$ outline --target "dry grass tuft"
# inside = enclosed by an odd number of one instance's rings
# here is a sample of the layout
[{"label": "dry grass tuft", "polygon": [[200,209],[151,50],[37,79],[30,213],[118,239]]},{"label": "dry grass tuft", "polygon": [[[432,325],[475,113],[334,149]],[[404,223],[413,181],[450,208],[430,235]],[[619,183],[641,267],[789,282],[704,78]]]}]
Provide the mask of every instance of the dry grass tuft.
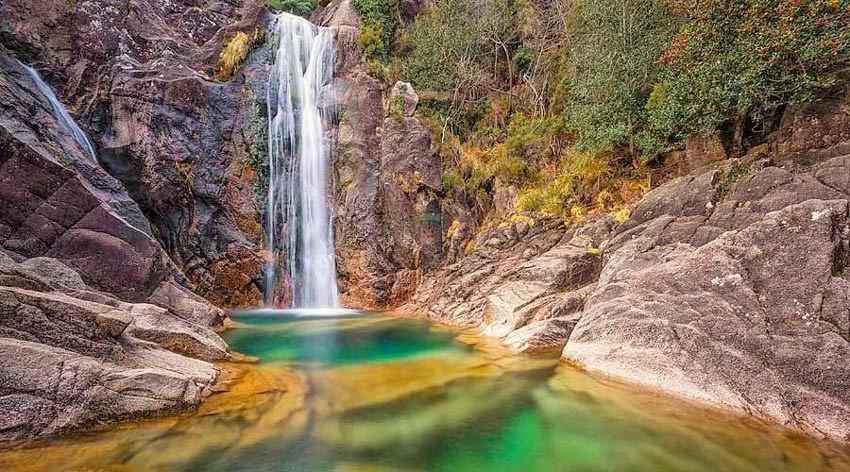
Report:
[{"label": "dry grass tuft", "polygon": [[252,33],[238,32],[226,42],[219,55],[215,76],[216,80],[223,81],[227,80],[233,75],[255,45],[259,42],[261,35],[260,30],[256,30]]}]

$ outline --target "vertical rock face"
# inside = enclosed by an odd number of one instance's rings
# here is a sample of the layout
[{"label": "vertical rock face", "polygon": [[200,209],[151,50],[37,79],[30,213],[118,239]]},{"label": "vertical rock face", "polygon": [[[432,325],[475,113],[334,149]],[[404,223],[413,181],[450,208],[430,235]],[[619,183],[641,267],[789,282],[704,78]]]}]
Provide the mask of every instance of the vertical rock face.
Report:
[{"label": "vertical rock face", "polygon": [[55,122],[49,102],[37,89],[24,70],[4,49],[0,49],[0,99],[6,105],[0,115],[0,178],[2,185],[0,192],[0,241],[5,248],[27,257],[47,256],[61,260],[78,270],[89,284],[129,300],[138,301],[148,298],[161,282],[169,276],[168,261],[151,235],[149,226],[139,208],[129,197],[121,184],[93,163]]},{"label": "vertical rock face", "polygon": [[334,28],[336,33],[338,89],[341,97],[340,120],[334,159],[336,212],[335,221],[335,242],[343,304],[348,306],[381,307],[400,304],[413,292],[422,270],[436,267],[441,259],[442,249],[441,211],[436,197],[441,191],[441,164],[438,156],[432,151],[429,131],[414,116],[417,99],[412,87],[399,85],[391,94],[382,83],[369,75],[359,45],[359,18],[348,0],[335,0],[316,12],[313,22]]},{"label": "vertical rock face", "polygon": [[[0,3],[0,216],[0,404],[6,413],[0,421],[0,443],[50,435],[113,421],[170,412],[195,406],[207,395],[219,372],[210,362],[230,359],[226,345],[208,326],[222,324],[225,313],[186,288],[190,287],[221,306],[255,305],[259,300],[261,224],[253,190],[257,175],[245,162],[250,146],[251,99],[257,66],[246,67],[244,81],[214,82],[211,78],[221,44],[236,30],[254,33],[261,23],[261,5],[253,1],[210,1],[200,7],[192,2],[86,0],[78,2],[10,1]],[[55,119],[50,105],[15,57],[37,67],[95,142],[100,162],[94,162]]]},{"label": "vertical rock face", "polygon": [[250,144],[242,129],[250,108],[250,95],[238,81],[219,83],[210,80],[222,44],[236,31],[256,32],[261,28],[262,7],[258,1],[211,1],[199,9],[192,3],[151,0],[129,3],[98,0],[75,2],[27,1],[11,0],[0,5],[0,14],[5,19],[0,30],[0,42],[45,73],[50,84],[65,84],[58,95],[76,111],[77,119],[95,140],[102,166],[123,184],[151,224],[150,233],[160,242],[197,292],[222,306],[252,306],[259,302],[260,246],[263,238],[259,213],[251,188],[257,175],[243,162]]}]

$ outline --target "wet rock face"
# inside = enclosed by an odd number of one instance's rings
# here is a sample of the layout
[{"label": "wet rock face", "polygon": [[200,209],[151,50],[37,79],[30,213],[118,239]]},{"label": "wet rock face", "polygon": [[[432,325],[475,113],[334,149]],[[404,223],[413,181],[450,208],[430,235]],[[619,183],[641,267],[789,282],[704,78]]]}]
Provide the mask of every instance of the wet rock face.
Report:
[{"label": "wet rock face", "polygon": [[52,117],[50,105],[21,68],[5,50],[0,50],[0,96],[7,106],[0,115],[0,220],[0,241],[3,247],[29,258],[43,256],[59,259],[77,270],[87,282],[94,286],[128,300],[138,301],[147,298],[169,274],[167,260],[150,234],[143,215],[118,182],[97,166],[61,129]]},{"label": "wet rock face", "polygon": [[259,302],[260,289],[254,281],[259,279],[262,236],[260,214],[251,189],[257,174],[244,163],[251,137],[242,130],[253,99],[240,79],[222,83],[211,81],[221,44],[237,30],[252,32],[263,25],[260,1],[212,1],[199,8],[193,3],[150,0],[130,4],[101,0],[66,3],[14,0],[0,4],[0,15],[8,19],[0,33],[0,41],[23,60],[37,66],[95,141],[102,167],[123,184],[152,226],[151,234],[163,246],[197,292],[222,306],[252,306]]},{"label": "wet rock face", "polygon": [[433,269],[440,263],[442,246],[442,227],[440,203],[437,195],[442,191],[440,161],[431,150],[431,139],[429,130],[413,117],[400,118],[389,117],[383,121],[380,174],[383,230],[388,242],[388,249],[391,260],[407,269]]},{"label": "wet rock face", "polygon": [[360,21],[348,0],[338,0],[320,8],[312,19],[318,24],[335,29],[337,87],[340,99],[339,125],[334,156],[335,241],[340,289],[343,303],[348,306],[374,308],[400,305],[414,290],[422,272],[435,268],[442,260],[442,213],[437,196],[442,191],[440,158],[431,149],[430,131],[414,116],[418,98],[410,85],[400,83],[391,90],[369,75],[358,42]]}]

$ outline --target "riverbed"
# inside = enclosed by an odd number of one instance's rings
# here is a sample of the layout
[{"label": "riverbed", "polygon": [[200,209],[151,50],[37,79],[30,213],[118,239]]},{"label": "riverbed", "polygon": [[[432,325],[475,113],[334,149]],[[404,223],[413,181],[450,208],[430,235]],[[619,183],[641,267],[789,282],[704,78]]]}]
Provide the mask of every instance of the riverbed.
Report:
[{"label": "riverbed", "polygon": [[341,313],[334,317],[298,316],[284,311],[234,314],[237,326],[224,334],[231,348],[257,361],[223,365],[222,391],[212,395],[198,411],[174,417],[126,424],[0,452],[0,470],[27,471],[447,471],[850,471],[850,450],[843,445],[819,441],[781,427],[676,400],[666,395],[590,375],[560,362],[556,357],[514,356],[493,341],[419,321],[380,314]]}]

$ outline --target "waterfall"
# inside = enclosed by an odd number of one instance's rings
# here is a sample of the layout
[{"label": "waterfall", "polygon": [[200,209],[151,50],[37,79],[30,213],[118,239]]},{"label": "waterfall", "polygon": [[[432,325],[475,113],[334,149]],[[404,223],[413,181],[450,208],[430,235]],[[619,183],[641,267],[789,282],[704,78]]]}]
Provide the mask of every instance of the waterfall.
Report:
[{"label": "waterfall", "polygon": [[[332,89],[333,71],[333,32],[326,28],[320,28],[305,19],[281,12],[275,19],[270,29],[276,50],[274,64],[268,83],[269,157],[269,176],[267,230],[266,305],[274,305],[277,299],[290,299],[293,308],[336,308],[338,301],[332,230],[332,215],[328,186],[328,167],[330,154],[334,105]],[[289,289],[289,297],[275,294]]]},{"label": "waterfall", "polygon": [[19,61],[17,62],[26,70],[33,80],[39,90],[49,101],[53,110],[53,114],[59,124],[72,135],[81,148],[88,153],[93,162],[97,162],[96,154],[93,146],[85,133],[79,127],[62,104],[58,99],[51,88],[44,82],[36,70]]}]

